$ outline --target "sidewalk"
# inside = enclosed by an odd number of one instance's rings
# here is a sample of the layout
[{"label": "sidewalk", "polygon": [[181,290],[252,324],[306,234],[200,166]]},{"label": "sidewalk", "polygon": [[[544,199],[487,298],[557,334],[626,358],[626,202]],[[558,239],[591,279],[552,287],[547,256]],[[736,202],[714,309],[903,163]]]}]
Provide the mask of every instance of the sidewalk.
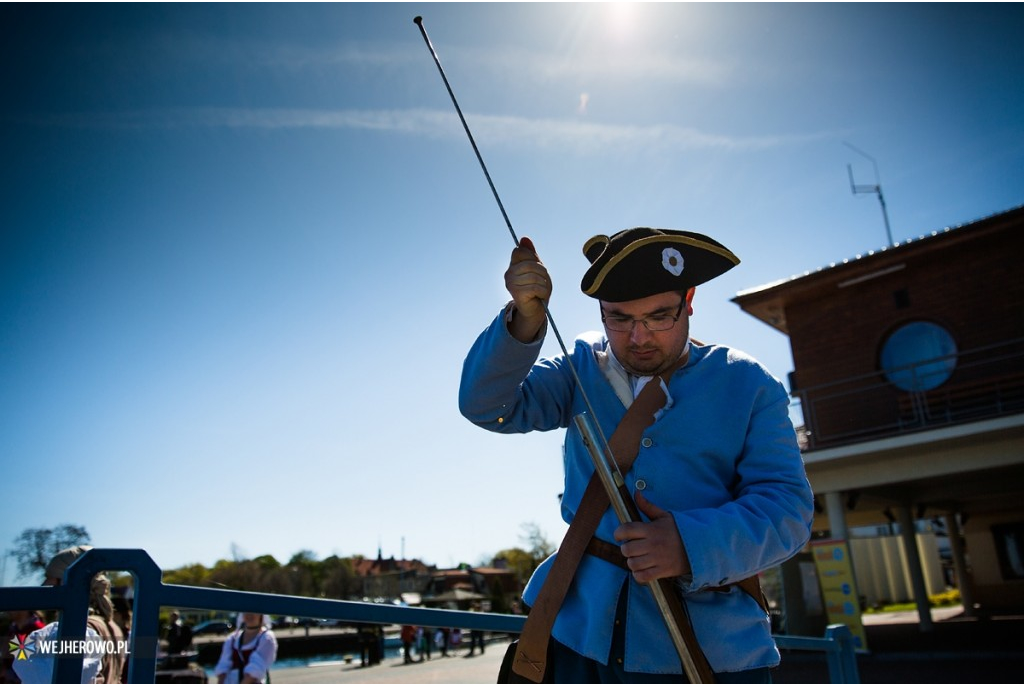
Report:
[{"label": "sidewalk", "polygon": [[[860,683],[1019,683],[1024,672],[1024,615],[965,618],[961,608],[933,610],[934,630],[921,633],[916,612],[903,612],[865,616],[865,630],[870,653],[857,655]],[[365,668],[339,661],[308,666],[271,670],[274,683],[425,683],[494,683],[508,642],[496,641],[488,644],[484,656],[439,658],[406,665],[398,658],[387,659],[381,665]],[[773,683],[828,683],[829,677],[824,655],[818,653],[787,651],[782,654],[782,664],[772,672]]]},{"label": "sidewalk", "polygon": [[400,683],[449,683],[454,684],[495,683],[502,658],[507,647],[508,641],[488,642],[485,654],[471,657],[461,655],[444,658],[437,656],[428,661],[404,664],[401,658],[390,658],[375,666],[364,668],[355,663],[347,664],[342,661],[321,663],[309,666],[271,670],[271,678],[273,683],[336,683],[340,684],[357,683],[375,684]]},{"label": "sidewalk", "polygon": [[[866,614],[861,617],[865,626],[878,625],[903,624],[910,623],[916,624],[920,621],[917,611],[892,611]],[[945,621],[960,616],[963,612],[963,606],[954,606],[952,607],[935,608],[930,610],[931,617],[933,622]]]}]

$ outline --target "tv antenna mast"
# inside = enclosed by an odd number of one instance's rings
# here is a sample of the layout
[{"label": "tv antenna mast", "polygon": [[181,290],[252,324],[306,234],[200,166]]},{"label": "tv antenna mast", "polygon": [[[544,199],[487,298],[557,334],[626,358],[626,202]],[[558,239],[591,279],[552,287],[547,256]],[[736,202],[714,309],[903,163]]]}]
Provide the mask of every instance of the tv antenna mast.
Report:
[{"label": "tv antenna mast", "polygon": [[872,162],[875,172],[875,179],[876,183],[873,185],[859,185],[855,184],[851,165],[847,163],[848,174],[852,193],[856,195],[860,193],[873,193],[877,194],[880,204],[886,229],[889,247],[894,244],[885,202],[880,183],[877,163],[874,158],[844,140],[843,144]]}]

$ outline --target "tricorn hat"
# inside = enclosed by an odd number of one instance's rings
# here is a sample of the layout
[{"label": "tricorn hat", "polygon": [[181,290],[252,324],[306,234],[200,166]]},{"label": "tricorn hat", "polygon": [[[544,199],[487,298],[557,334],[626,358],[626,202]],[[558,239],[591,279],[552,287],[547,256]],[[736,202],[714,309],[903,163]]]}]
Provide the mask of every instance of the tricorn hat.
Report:
[{"label": "tricorn hat", "polygon": [[591,265],[582,279],[581,288],[584,294],[603,301],[620,302],[639,299],[663,292],[689,289],[721,275],[739,263],[739,258],[718,242],[702,234],[686,231],[638,227],[620,231],[612,236],[596,235],[585,243],[583,251]]}]

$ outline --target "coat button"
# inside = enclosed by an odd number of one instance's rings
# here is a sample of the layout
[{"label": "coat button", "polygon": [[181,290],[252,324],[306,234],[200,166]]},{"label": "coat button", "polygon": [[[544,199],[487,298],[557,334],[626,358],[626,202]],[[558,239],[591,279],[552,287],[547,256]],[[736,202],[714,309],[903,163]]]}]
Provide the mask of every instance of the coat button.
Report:
[{"label": "coat button", "polygon": [[646,488],[646,484],[645,480],[641,479],[639,479],[635,482],[635,486],[637,490],[643,490]]},{"label": "coat button", "polygon": [[646,437],[642,439],[641,444],[644,447],[650,447],[653,445],[653,441],[650,437]]}]

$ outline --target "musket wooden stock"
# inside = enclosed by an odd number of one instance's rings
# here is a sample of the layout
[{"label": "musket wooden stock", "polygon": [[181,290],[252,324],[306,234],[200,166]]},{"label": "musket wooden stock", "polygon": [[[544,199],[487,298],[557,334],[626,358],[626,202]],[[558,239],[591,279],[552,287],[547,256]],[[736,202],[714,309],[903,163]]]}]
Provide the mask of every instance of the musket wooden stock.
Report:
[{"label": "musket wooden stock", "polygon": [[[715,683],[714,674],[696,638],[687,610],[673,579],[664,578],[648,584],[680,658],[684,672],[691,683]],[[596,472],[621,523],[644,521],[617,468],[614,472],[608,460],[615,458],[599,448],[596,430],[587,414],[579,414],[573,418],[594,463]]]}]

